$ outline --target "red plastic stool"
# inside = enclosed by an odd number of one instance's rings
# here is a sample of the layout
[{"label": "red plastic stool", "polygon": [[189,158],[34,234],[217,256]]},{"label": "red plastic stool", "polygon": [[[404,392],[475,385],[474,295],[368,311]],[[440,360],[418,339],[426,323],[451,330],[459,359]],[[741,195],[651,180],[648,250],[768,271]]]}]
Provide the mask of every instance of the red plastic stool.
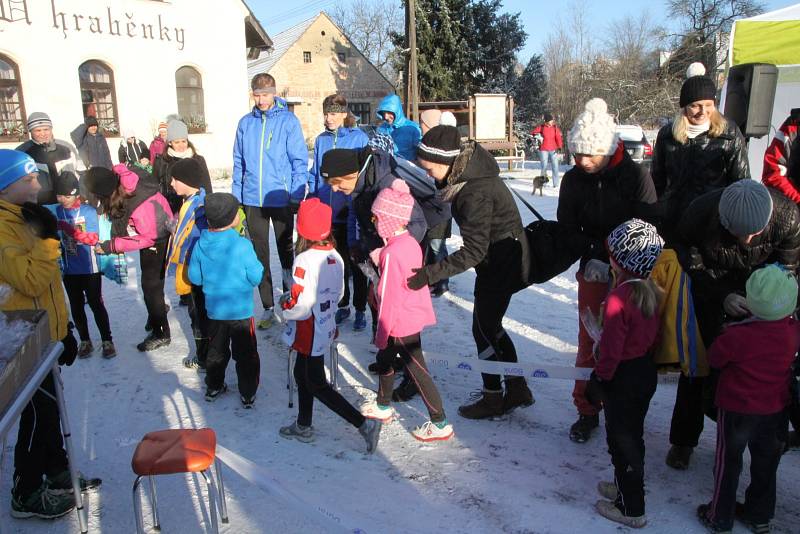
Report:
[{"label": "red plastic stool", "polygon": [[[150,500],[153,512],[153,521],[155,530],[160,530],[154,476],[181,473],[201,473],[208,487],[210,515],[214,532],[218,533],[217,510],[218,504],[223,524],[228,522],[223,481],[221,471],[221,465],[215,454],[216,446],[216,435],[212,429],[195,429],[160,430],[146,434],[137,446],[132,459],[132,468],[137,477],[133,485],[133,498],[137,533],[143,534],[144,530],[141,503],[137,492],[142,478],[148,476],[150,483]],[[216,462],[217,488],[210,467]]]}]

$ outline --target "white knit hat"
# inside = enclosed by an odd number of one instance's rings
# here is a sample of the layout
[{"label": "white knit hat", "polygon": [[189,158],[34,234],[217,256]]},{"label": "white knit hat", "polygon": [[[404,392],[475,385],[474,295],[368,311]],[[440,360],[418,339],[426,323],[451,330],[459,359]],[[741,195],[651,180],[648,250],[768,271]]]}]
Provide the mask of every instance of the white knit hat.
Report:
[{"label": "white knit hat", "polygon": [[617,147],[616,124],[613,117],[607,113],[607,103],[602,98],[593,98],[586,103],[584,111],[578,116],[568,135],[568,143],[570,151],[574,154],[599,155],[612,155]]}]

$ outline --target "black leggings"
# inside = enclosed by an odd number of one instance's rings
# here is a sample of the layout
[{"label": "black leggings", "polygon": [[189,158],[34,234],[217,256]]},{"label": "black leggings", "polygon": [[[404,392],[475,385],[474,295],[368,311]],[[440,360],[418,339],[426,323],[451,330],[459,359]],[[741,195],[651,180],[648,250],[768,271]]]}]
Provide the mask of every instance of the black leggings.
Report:
[{"label": "black leggings", "polygon": [[24,500],[43,484],[43,474],[52,477],[68,469],[68,459],[64,449],[58,409],[52,375],[49,373],[23,411],[20,418],[17,442],[15,447],[14,460],[15,467],[13,495]]},{"label": "black leggings", "polygon": [[296,424],[307,427],[312,425],[313,405],[315,397],[331,410],[358,429],[365,421],[364,416],[349,403],[342,395],[332,388],[326,379],[324,365],[324,356],[310,356],[297,353],[294,369],[294,375],[298,390],[298,402],[299,410]]},{"label": "black leggings", "polygon": [[102,297],[102,276],[100,272],[91,274],[83,274],[65,275],[63,280],[65,289],[69,300],[72,318],[78,332],[81,341],[90,341],[87,318],[84,305],[88,302],[93,314],[99,332],[103,341],[111,341],[112,339],[108,313],[104,305]]},{"label": "black leggings", "polygon": [[[259,286],[259,293],[264,309],[274,307],[273,284],[270,268],[269,228],[271,220],[274,230],[279,258],[283,270],[291,269],[293,261],[293,245],[292,240],[294,224],[293,214],[288,206],[277,208],[250,206],[244,206],[248,231],[257,256],[264,268],[262,280]],[[284,287],[284,291],[291,289]]]},{"label": "black leggings", "polygon": [[[510,304],[511,294],[479,287],[476,282],[474,294],[472,333],[477,347],[479,358],[487,360],[506,362],[517,362],[517,355],[515,347],[511,339],[502,327],[502,319]],[[498,391],[502,389],[501,379],[500,375],[482,373],[484,390]]]},{"label": "black leggings", "polygon": [[357,311],[365,311],[367,303],[367,298],[368,280],[356,263],[351,259],[347,239],[347,225],[343,223],[336,223],[332,225],[332,230],[336,244],[336,248],[343,260],[344,266],[344,293],[337,307],[348,307],[350,302],[350,293],[349,280],[352,275],[353,295],[353,305]]},{"label": "black leggings", "polygon": [[167,245],[167,241],[161,241],[148,248],[140,250],[140,284],[148,315],[148,322],[152,328],[152,333],[158,337],[170,337],[170,332],[164,298],[165,268]]}]

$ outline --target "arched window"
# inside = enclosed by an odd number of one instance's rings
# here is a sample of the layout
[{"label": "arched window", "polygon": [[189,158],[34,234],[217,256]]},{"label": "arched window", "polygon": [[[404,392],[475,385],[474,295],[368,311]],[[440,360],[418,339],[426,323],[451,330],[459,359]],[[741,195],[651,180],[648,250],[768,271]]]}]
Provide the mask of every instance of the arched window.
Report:
[{"label": "arched window", "polygon": [[0,139],[9,138],[5,140],[20,140],[24,137],[26,117],[18,66],[11,59],[4,55],[0,55]]},{"label": "arched window", "polygon": [[178,112],[183,121],[186,123],[191,133],[200,133],[206,131],[206,125],[204,111],[204,101],[201,74],[195,69],[189,66],[185,66],[178,69],[175,74],[176,80],[177,100]]},{"label": "arched window", "polygon": [[119,134],[119,128],[113,72],[106,64],[96,60],[89,60],[79,66],[79,75],[82,103],[83,117],[94,116],[103,130],[108,134]]}]

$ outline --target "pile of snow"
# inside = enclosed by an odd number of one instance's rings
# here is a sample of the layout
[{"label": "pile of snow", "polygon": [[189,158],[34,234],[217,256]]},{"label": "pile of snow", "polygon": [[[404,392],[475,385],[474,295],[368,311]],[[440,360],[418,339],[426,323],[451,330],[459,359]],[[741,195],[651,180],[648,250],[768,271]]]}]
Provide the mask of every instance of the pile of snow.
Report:
[{"label": "pile of snow", "polygon": [[[597,481],[613,479],[603,428],[586,444],[571,443],[567,434],[577,415],[571,398],[572,382],[547,378],[530,382],[537,403],[500,421],[468,421],[457,416],[457,409],[481,384],[479,375],[431,368],[456,436],[449,442],[425,445],[414,440],[409,432],[428,418],[420,397],[396,406],[398,419],[384,426],[377,453],[367,456],[359,433],[317,402],[314,410],[315,443],[304,444],[279,438],[277,428],[294,420],[297,408],[288,409],[287,350],[280,342],[281,327],[257,333],[262,365],[260,387],[253,411],[240,406],[233,361],[229,366],[226,381],[232,390],[213,403],[204,401],[204,375],[183,368],[180,359],[194,350],[187,312],[179,306],[172,279],[167,281],[173,342],[167,349],[144,355],[133,348],[144,336],[145,310],[134,272],[126,287],[104,284],[104,295],[119,356],[107,361],[96,355],[63,370],[79,469],[88,475],[104,478],[102,489],[89,495],[90,532],[129,532],[133,530],[131,455],[144,433],[162,428],[215,428],[220,445],[231,452],[246,476],[224,467],[230,523],[220,527],[224,533],[279,532],[283,533],[344,532],[359,528],[368,533],[487,532],[542,533],[615,533],[626,530],[594,513]],[[704,532],[695,517],[696,505],[711,500],[716,425],[708,420],[688,471],[678,472],[664,465],[676,386],[660,384],[645,424],[648,532]],[[573,269],[552,281],[523,290],[513,298],[504,325],[516,344],[521,361],[570,366],[574,363],[577,334],[577,287]],[[473,273],[467,272],[451,280],[451,292],[434,302],[438,325],[423,331],[423,348],[436,353],[471,356],[475,351],[471,333]],[[169,476],[157,478],[161,523],[165,532],[202,532],[209,524],[205,485],[199,476]],[[366,369],[373,358],[367,332],[353,332],[350,319],[341,326],[341,367],[339,381],[343,395],[355,404],[373,398],[378,382]],[[14,520],[8,516],[15,430],[7,444],[0,489],[0,532],[71,533],[79,531],[75,514],[54,522]],[[800,477],[800,452],[785,454],[778,473],[778,497],[774,531],[795,533],[800,520],[800,497],[793,483]],[[555,218],[558,191],[545,187],[544,196],[528,197],[544,217]],[[506,183],[529,196],[532,171],[525,171]],[[749,480],[747,455],[739,489],[741,497]],[[461,244],[457,229],[448,243],[451,252]],[[272,273],[281,272],[276,253],[272,255]],[[524,223],[534,217],[520,204]],[[145,526],[151,526],[149,507],[145,502]],[[132,270],[137,268],[137,255],[128,255]],[[93,340],[100,339],[90,316]],[[215,190],[227,190],[228,184],[216,182]],[[734,532],[746,532],[738,523]]]}]

